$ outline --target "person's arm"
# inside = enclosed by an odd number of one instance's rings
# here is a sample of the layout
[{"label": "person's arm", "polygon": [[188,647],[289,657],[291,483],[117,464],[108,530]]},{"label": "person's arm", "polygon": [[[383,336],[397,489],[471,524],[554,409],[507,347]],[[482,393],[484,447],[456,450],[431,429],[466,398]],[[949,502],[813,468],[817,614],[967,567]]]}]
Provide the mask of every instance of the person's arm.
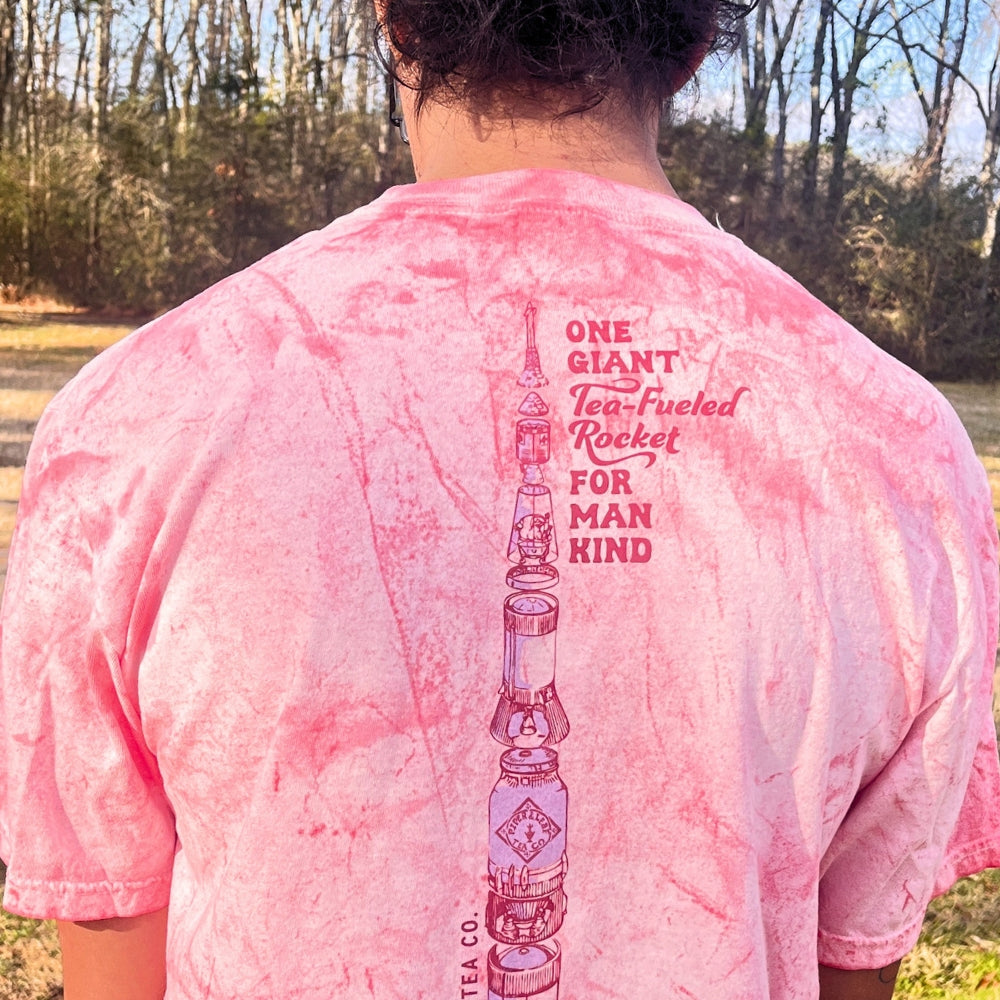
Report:
[{"label": "person's arm", "polygon": [[900,963],[898,962],[879,970],[845,970],[819,965],[820,1000],[891,1000],[893,994]]},{"label": "person's arm", "polygon": [[166,945],[167,908],[136,917],[80,922],[58,922],[62,951],[65,1000],[162,1000],[166,987],[165,953]]}]

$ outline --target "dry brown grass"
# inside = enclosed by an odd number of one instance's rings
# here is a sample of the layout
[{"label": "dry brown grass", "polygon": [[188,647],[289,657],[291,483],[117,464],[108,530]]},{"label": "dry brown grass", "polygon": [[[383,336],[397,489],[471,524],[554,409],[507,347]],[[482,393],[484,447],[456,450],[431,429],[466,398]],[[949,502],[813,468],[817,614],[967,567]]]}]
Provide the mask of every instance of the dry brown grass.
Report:
[{"label": "dry brown grass", "polygon": [[62,997],[62,971],[57,934],[54,923],[32,921],[0,911],[0,1000],[55,1000]]},{"label": "dry brown grass", "polygon": [[936,383],[938,389],[946,396],[961,418],[978,454],[988,457],[1000,457],[1000,384],[987,385],[971,383]]},{"label": "dry brown grass", "polygon": [[0,420],[37,421],[55,393],[51,391],[18,389],[7,388],[0,392]]},{"label": "dry brown grass", "polygon": [[132,326],[111,325],[96,327],[73,323],[67,324],[47,323],[39,325],[21,325],[5,326],[0,323],[0,349],[75,349],[96,347],[102,349],[114,343],[131,331]]}]

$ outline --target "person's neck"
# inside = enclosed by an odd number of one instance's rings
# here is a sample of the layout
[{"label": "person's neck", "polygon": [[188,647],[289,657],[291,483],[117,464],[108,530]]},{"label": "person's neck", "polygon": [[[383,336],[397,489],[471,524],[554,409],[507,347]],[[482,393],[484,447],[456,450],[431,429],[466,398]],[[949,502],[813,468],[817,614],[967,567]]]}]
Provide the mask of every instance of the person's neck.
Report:
[{"label": "person's neck", "polygon": [[638,121],[627,112],[617,116],[601,109],[547,121],[524,118],[503,120],[476,118],[460,108],[428,100],[416,116],[409,93],[402,95],[417,182],[458,178],[526,168],[546,168],[582,172],[677,197],[663,172],[657,153],[658,120]]}]

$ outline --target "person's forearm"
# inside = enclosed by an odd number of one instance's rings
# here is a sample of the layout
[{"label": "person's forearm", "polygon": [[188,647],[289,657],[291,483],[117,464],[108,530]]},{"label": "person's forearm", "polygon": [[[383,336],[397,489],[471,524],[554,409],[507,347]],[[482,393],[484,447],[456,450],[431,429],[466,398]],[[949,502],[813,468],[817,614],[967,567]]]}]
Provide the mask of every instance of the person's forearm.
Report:
[{"label": "person's forearm", "polygon": [[900,961],[882,969],[874,970],[843,970],[819,965],[820,1000],[891,1000],[893,994]]},{"label": "person's forearm", "polygon": [[95,921],[58,923],[62,954],[65,1000],[162,1000],[166,987],[165,961],[167,908],[143,916]]}]

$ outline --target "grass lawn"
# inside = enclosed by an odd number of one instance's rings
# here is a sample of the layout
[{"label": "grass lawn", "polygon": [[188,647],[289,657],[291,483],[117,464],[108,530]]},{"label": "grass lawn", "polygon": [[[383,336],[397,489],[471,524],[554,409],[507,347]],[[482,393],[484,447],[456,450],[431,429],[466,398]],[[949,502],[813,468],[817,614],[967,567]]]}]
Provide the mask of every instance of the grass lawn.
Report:
[{"label": "grass lawn", "polygon": [[993,869],[959,882],[952,891],[931,903],[919,941],[903,962],[895,996],[914,1000],[1000,1000],[1000,870]]},{"label": "grass lawn", "polygon": [[1000,383],[993,385],[954,383],[936,383],[938,389],[947,397],[958,413],[972,440],[978,455],[1000,459]]},{"label": "grass lawn", "polygon": [[[1000,1000],[1000,869],[962,880],[952,891],[931,904],[919,943],[903,962],[895,996],[901,1000]],[[55,1000],[62,996],[58,944],[53,925],[19,918],[0,910],[0,1000]],[[132,324],[89,325],[78,320],[23,322],[0,316],[0,349],[40,364],[50,355],[64,360],[78,352],[82,363],[89,354],[118,340],[132,329]],[[1000,520],[1000,388],[947,384],[939,386],[959,412],[987,469],[993,491],[994,505]],[[0,419],[35,420],[52,392],[8,389],[0,392]],[[20,469],[0,469],[0,508],[6,506],[10,522],[20,487]],[[11,526],[3,524],[4,509],[0,509],[0,536]]]},{"label": "grass lawn", "polygon": [[69,317],[58,318],[13,316],[0,313],[0,349],[12,349],[28,351],[44,350],[103,349],[120,339],[133,329],[136,324],[112,322],[97,324]]},{"label": "grass lawn", "polygon": [[19,917],[0,911],[0,1000],[55,1000],[62,997],[62,980],[58,941],[54,924],[47,922],[43,923]]}]

